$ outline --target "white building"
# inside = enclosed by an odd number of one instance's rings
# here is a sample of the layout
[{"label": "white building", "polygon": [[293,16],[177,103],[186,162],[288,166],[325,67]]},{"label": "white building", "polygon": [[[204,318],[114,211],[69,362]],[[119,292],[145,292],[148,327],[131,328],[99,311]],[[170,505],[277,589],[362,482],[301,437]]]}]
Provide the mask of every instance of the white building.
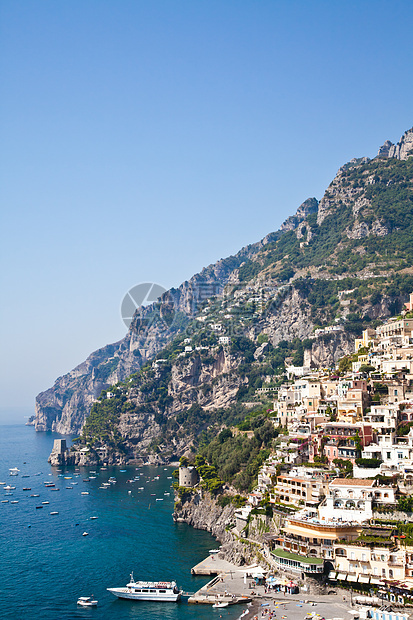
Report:
[{"label": "white building", "polygon": [[332,481],[329,485],[329,490],[325,502],[319,508],[319,513],[321,521],[335,521],[356,522],[361,523],[373,517],[373,512],[372,508],[375,480],[355,479],[343,479],[339,478]]},{"label": "white building", "polygon": [[229,345],[231,342],[231,338],[228,336],[220,336],[218,339],[218,343],[221,345]]}]

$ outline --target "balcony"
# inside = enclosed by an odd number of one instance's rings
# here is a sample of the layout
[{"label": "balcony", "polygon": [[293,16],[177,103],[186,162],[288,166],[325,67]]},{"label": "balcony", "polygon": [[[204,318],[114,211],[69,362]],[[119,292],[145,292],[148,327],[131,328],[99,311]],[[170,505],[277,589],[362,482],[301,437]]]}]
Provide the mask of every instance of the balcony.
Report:
[{"label": "balcony", "polygon": [[340,549],[336,549],[335,552],[336,557],[341,558],[347,558],[347,551],[345,550]]}]

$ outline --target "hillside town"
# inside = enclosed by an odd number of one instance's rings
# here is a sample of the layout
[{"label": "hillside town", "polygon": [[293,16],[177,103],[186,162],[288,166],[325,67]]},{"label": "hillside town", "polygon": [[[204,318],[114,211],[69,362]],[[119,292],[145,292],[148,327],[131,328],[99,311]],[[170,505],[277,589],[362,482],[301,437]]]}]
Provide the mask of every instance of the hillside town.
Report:
[{"label": "hillside town", "polygon": [[[235,537],[249,539],[254,537],[251,526],[252,519],[261,520],[260,551],[271,567],[302,579],[308,576],[318,577],[332,586],[340,586],[399,604],[411,603],[413,598],[413,524],[411,520],[413,484],[413,293],[400,316],[391,318],[375,329],[366,329],[354,344],[354,355],[340,361],[340,372],[335,375],[322,369],[288,367],[289,381],[279,387],[271,416],[272,423],[280,431],[269,457],[260,469],[256,488],[250,492],[244,505],[236,510],[230,528]],[[181,466],[179,486],[195,487],[198,479],[195,468]]]}]

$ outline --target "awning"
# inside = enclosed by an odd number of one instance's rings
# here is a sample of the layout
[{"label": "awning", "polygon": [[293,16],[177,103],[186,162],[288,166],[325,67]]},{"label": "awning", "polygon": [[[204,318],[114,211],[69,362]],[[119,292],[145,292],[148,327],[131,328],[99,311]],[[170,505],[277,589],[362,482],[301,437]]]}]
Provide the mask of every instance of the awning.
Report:
[{"label": "awning", "polygon": [[378,584],[376,585],[380,584],[380,579],[377,577],[371,577],[371,584]]},{"label": "awning", "polygon": [[359,582],[364,583],[369,583],[370,577],[369,575],[365,575],[361,574],[360,576],[359,574]]},{"label": "awning", "polygon": [[340,580],[346,580],[347,576],[347,574],[345,573],[338,573],[337,575],[337,579]]},{"label": "awning", "polygon": [[336,579],[337,573],[336,571],[331,571],[328,576],[328,579],[332,579],[330,580]]},{"label": "awning", "polygon": [[357,575],[350,575],[350,573],[347,577],[347,580],[351,582],[356,582],[357,580]]}]

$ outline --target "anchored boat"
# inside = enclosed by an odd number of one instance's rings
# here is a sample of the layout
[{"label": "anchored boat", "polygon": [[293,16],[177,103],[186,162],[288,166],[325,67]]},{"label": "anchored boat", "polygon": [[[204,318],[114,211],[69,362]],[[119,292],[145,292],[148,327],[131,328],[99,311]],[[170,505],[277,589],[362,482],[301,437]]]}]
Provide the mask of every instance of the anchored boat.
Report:
[{"label": "anchored boat", "polygon": [[164,602],[175,602],[179,600],[182,593],[178,588],[176,582],[165,582],[135,581],[133,577],[133,573],[130,574],[130,581],[124,588],[107,588],[107,590],[119,598],[125,599]]},{"label": "anchored boat", "polygon": [[80,597],[77,602],[78,605],[85,607],[97,606],[98,602],[98,601],[93,599],[93,595],[90,597]]}]

